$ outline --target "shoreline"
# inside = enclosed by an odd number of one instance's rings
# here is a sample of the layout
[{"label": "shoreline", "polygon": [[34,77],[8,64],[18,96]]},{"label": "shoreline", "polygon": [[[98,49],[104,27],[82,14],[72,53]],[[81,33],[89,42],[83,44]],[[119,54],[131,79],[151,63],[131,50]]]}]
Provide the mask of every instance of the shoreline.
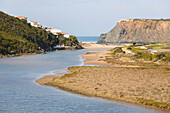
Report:
[{"label": "shoreline", "polygon": [[26,56],[33,55],[44,54],[46,52],[41,52],[39,53],[24,53],[12,55],[0,55],[0,58],[2,58],[15,57]]},{"label": "shoreline", "polygon": [[[9,55],[4,55],[0,54],[0,58],[3,58],[14,57],[27,56],[32,55],[45,54],[47,52],[51,52],[55,51],[59,50],[57,51],[64,50],[79,50],[80,48],[71,47],[67,47],[63,49],[59,49],[47,51],[43,52],[31,53],[19,53],[11,55],[7,54]],[[81,49],[83,49],[82,47]]]},{"label": "shoreline", "polygon": [[[109,96],[104,96],[99,93],[101,92],[95,93],[86,91],[82,89],[78,89],[67,84],[62,80],[59,79],[62,78],[68,78],[66,77],[71,76],[72,78],[72,73],[73,75],[74,71],[73,72],[69,74],[65,74],[65,75],[61,77],[49,76],[45,76],[39,79],[37,79],[41,81],[36,81],[38,80],[34,81],[40,84],[40,85],[47,86],[55,87],[55,88],[70,92],[70,93],[83,95],[84,96],[93,97],[97,97],[106,99],[111,100],[118,101],[126,103],[130,103],[131,104],[143,106],[149,108],[165,111],[169,111],[169,109],[162,108],[151,105],[143,104],[136,101],[131,98],[119,98],[112,96],[114,95],[110,96],[108,93]],[[99,63],[99,59],[101,58],[102,54],[103,56],[106,55],[107,50],[103,50],[101,51],[89,51],[89,53],[82,55],[80,56],[84,59],[87,59],[84,62],[85,66],[86,64],[93,65],[103,65],[99,67],[102,67],[107,68],[111,66],[112,67],[111,65],[105,62],[104,61]],[[116,67],[123,67],[121,66],[113,66]],[[43,84],[38,82],[43,81]],[[58,83],[54,82],[56,79]],[[83,66],[77,66],[80,67],[85,67]],[[91,67],[95,67],[97,66],[93,66]],[[68,82],[72,83],[71,81]],[[107,56],[109,57],[108,54]],[[104,51],[104,54],[103,53]]]}]

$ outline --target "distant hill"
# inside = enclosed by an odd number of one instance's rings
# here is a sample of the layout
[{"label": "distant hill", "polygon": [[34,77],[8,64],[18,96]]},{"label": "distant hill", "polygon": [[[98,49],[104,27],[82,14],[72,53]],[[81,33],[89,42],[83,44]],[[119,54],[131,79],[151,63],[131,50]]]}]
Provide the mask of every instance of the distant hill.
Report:
[{"label": "distant hill", "polygon": [[170,42],[170,19],[130,19],[126,20],[123,20],[118,22],[117,24],[112,30],[105,34],[101,34],[100,39],[99,37],[98,43],[135,43],[133,42],[140,43],[159,43]]},{"label": "distant hill", "polygon": [[19,19],[4,13],[1,10],[0,12],[0,55],[11,55],[23,53],[35,53],[44,51],[48,51],[53,50],[53,48],[56,44],[61,43],[63,43],[67,45],[79,45],[77,38],[73,36],[72,35],[70,39],[67,39],[62,36],[61,36],[58,38],[48,31],[48,32],[43,29],[38,27],[34,27],[27,23],[27,20],[23,19]]}]

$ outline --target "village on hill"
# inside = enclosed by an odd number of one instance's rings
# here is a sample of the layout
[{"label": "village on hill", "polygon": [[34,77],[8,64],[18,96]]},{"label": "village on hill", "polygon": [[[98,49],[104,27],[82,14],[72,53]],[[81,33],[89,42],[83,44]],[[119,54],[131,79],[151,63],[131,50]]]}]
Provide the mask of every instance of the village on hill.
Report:
[{"label": "village on hill", "polygon": [[36,21],[32,21],[28,20],[28,18],[24,16],[17,16],[16,18],[20,19],[24,19],[27,20],[27,21],[31,26],[38,27],[45,29],[47,31],[49,31],[57,37],[60,35],[62,35],[66,38],[70,38],[70,35],[66,33],[61,31],[60,29],[55,29],[57,28],[53,29],[52,27],[45,27],[45,26],[41,24]]},{"label": "village on hill", "polygon": [[[36,21],[32,21],[28,20],[28,18],[24,16],[18,16],[15,18],[21,19],[25,19],[27,22],[28,23],[32,26],[41,28],[46,30],[47,31],[51,32],[52,34],[56,36],[56,38],[60,38],[58,37],[62,35],[65,39],[66,38],[70,39],[71,37],[72,36],[68,34],[64,32],[63,32],[59,29],[55,28],[55,29],[51,27],[45,27],[45,26],[41,24]],[[69,49],[71,47],[69,46],[65,46],[65,44],[63,43],[59,44],[58,44],[53,47],[56,49],[67,49],[65,48]],[[82,42],[79,42],[80,45],[82,45]]]}]

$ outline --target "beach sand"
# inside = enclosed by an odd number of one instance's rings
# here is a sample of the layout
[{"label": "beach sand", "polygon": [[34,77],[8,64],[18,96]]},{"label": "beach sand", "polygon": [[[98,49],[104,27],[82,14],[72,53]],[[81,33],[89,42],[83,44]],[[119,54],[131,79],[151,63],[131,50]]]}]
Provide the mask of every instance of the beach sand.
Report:
[{"label": "beach sand", "polygon": [[46,82],[47,83],[52,81],[54,77],[57,77],[53,75],[48,75],[46,76],[45,76],[35,81],[36,82],[41,85],[44,86],[46,86]]},{"label": "beach sand", "polygon": [[100,60],[103,59],[106,57],[110,57],[109,53],[108,55],[109,51],[107,50],[101,50],[99,51],[88,51],[86,54],[82,55],[81,55],[84,60],[85,58],[84,62],[85,66],[86,64],[91,65],[101,65],[110,66],[112,65],[107,63],[107,62]]},{"label": "beach sand", "polygon": [[[125,46],[125,44],[104,44],[90,43],[83,43],[82,46],[83,47],[86,49],[114,49],[112,48],[117,47],[120,46],[118,47]],[[127,44],[126,43],[126,45],[127,45]]]}]

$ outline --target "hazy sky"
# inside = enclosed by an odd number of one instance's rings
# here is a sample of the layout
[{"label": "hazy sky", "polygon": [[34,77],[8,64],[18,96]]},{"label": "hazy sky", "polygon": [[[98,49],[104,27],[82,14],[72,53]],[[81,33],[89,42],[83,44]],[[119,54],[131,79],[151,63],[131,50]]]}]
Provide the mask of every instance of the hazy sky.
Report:
[{"label": "hazy sky", "polygon": [[170,0],[0,0],[0,10],[11,15],[16,16],[26,16],[31,20],[37,21],[42,24],[46,26],[49,26],[54,28],[58,28],[65,32],[78,36],[98,36],[102,33],[108,32],[109,31],[115,26],[116,22],[122,19],[143,18],[170,18]]}]

